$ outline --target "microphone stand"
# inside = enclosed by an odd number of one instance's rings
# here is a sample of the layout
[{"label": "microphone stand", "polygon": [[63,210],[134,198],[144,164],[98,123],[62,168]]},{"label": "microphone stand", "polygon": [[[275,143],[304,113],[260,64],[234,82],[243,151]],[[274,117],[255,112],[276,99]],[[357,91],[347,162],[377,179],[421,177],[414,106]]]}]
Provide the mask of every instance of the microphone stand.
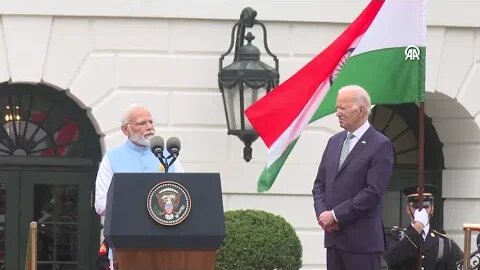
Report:
[{"label": "microphone stand", "polygon": [[[169,169],[176,160],[178,156],[178,153],[170,153],[170,155],[166,157],[163,156],[163,151],[158,152],[156,155],[160,162],[164,167],[165,168],[165,172],[167,173]],[[171,159],[169,163],[168,160],[168,159]]]},{"label": "microphone stand", "polygon": [[167,159],[170,157],[165,158],[163,155],[163,151],[162,151],[160,152],[156,155],[160,162],[163,166],[165,170],[164,172],[168,172],[169,166],[170,168],[171,162],[169,165]]},{"label": "microphone stand", "polygon": [[[168,165],[170,168],[172,164],[176,161],[177,157],[174,156],[171,160],[169,164]],[[169,158],[171,157],[170,155]]]},{"label": "microphone stand", "polygon": [[[168,168],[170,168],[175,161],[176,161],[177,157],[177,155],[175,154],[171,154],[165,159],[165,163],[166,163]],[[168,164],[168,159],[169,159],[171,158],[170,162]],[[168,172],[168,171],[169,170],[165,171]]]}]

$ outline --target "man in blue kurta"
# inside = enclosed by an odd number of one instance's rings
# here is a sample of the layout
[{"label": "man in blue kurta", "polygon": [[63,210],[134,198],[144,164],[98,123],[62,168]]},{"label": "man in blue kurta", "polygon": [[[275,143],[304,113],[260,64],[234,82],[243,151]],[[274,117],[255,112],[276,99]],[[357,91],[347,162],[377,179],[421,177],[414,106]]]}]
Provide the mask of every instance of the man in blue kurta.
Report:
[{"label": "man in blue kurta", "polygon": [[[100,164],[96,180],[95,210],[101,216],[105,215],[107,193],[114,173],[143,172],[147,173],[160,172],[166,171],[159,160],[150,150],[149,143],[155,132],[154,122],[150,112],[146,107],[136,104],[129,106],[121,120],[121,130],[127,137],[126,142],[118,147],[106,153]],[[168,172],[182,172],[185,170],[177,159],[168,169]],[[110,269],[113,269],[111,249],[107,257],[110,259]],[[168,152],[163,155],[168,157]]]}]

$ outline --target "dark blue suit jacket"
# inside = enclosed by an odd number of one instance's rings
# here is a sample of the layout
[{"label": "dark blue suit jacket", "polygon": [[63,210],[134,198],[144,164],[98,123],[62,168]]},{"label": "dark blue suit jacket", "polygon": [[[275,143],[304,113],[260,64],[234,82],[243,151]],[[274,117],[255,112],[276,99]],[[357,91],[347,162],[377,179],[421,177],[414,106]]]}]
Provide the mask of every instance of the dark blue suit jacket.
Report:
[{"label": "dark blue suit jacket", "polygon": [[394,163],[393,146],[390,140],[371,126],[370,126],[351,151],[339,171],[338,167],[341,149],[348,132],[343,131],[331,137],[324,152],[314,184],[313,191],[314,205],[317,217],[324,211],[333,209],[339,222],[340,229],[335,232],[325,234],[325,248],[333,247],[352,252],[380,252],[384,251],[385,246],[382,216],[382,200],[389,183]]}]

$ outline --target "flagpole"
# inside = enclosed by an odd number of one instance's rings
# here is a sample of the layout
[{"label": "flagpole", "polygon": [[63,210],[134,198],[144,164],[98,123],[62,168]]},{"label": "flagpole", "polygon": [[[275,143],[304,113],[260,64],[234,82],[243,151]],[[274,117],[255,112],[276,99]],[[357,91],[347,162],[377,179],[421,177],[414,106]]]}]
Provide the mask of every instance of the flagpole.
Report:
[{"label": "flagpole", "polygon": [[[424,176],[424,159],[425,137],[425,113],[424,102],[420,102],[419,107],[419,125],[418,148],[418,170],[417,174],[418,186],[418,190],[419,194],[418,199],[419,210],[423,210]],[[418,258],[419,264],[418,269],[422,269],[423,241],[420,241],[418,252]]]}]

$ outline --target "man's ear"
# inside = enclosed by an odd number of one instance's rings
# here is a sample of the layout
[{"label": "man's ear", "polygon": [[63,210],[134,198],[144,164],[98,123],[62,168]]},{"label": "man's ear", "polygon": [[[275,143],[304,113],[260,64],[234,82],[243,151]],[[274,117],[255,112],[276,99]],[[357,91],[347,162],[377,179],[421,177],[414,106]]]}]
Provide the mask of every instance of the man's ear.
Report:
[{"label": "man's ear", "polygon": [[359,108],[358,106],[360,114],[363,116],[363,114],[367,113],[366,112],[366,110],[365,106],[361,105],[359,105]]},{"label": "man's ear", "polygon": [[122,124],[121,129],[124,135],[127,135],[125,136],[129,137],[129,134],[128,125],[123,125]]}]

